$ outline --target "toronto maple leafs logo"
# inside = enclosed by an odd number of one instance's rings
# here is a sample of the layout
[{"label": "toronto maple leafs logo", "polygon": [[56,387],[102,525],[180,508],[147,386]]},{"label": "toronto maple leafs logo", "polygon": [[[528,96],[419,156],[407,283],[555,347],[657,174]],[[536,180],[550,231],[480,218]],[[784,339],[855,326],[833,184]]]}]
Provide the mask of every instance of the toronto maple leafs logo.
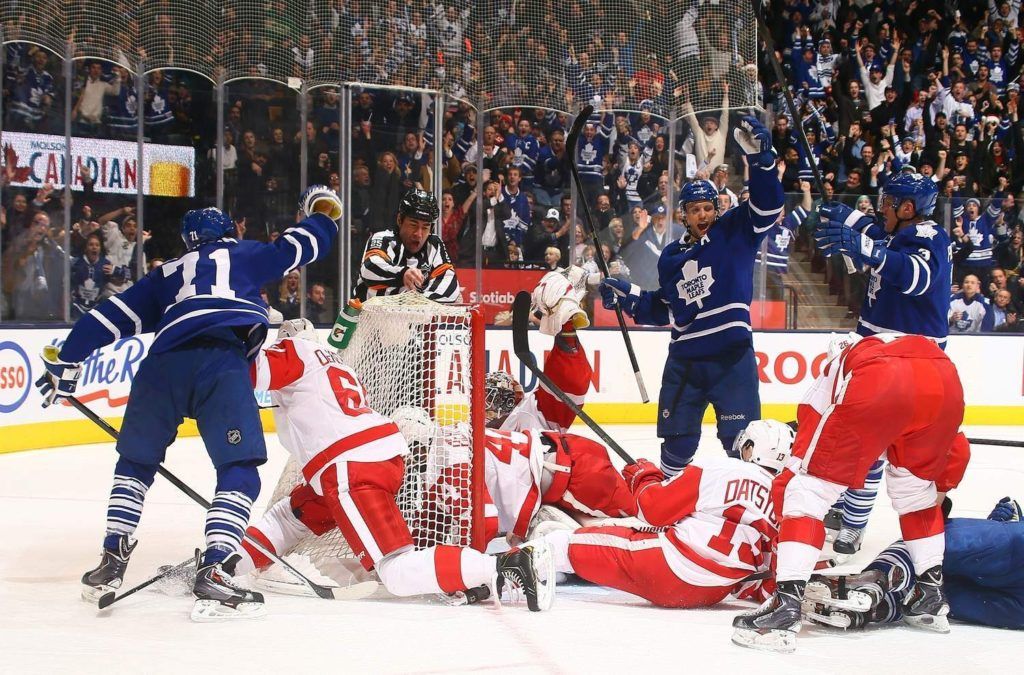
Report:
[{"label": "toronto maple leafs logo", "polygon": [[920,238],[925,238],[929,240],[933,239],[937,234],[935,227],[930,224],[924,223],[916,225],[916,236]]},{"label": "toronto maple leafs logo", "polygon": [[788,229],[782,228],[780,232],[774,236],[775,247],[780,250],[788,249],[789,244],[791,240],[791,233]]},{"label": "toronto maple leafs logo", "polygon": [[868,305],[871,306],[877,298],[877,294],[881,287],[881,276],[875,269],[871,269],[870,276],[867,289]]},{"label": "toronto maple leafs logo", "polygon": [[589,164],[593,164],[597,156],[597,151],[593,144],[589,143],[589,142],[580,149],[580,156],[583,162]]},{"label": "toronto maple leafs logo", "polygon": [[692,259],[683,264],[682,271],[682,277],[676,286],[679,297],[688,305],[696,302],[698,308],[703,308],[703,299],[710,297],[710,289],[714,282],[711,266],[701,268],[696,260]]}]

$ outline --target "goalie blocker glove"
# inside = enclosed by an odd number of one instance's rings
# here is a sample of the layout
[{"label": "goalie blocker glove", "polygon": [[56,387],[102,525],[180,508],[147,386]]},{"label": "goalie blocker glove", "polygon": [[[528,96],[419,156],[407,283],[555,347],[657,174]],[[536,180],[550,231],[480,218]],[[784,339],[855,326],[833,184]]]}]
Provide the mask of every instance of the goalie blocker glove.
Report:
[{"label": "goalie blocker glove", "polygon": [[43,398],[42,407],[46,408],[60,398],[66,398],[73,395],[82,372],[80,364],[65,362],[59,358],[59,350],[56,346],[48,345],[43,349],[41,354],[46,371],[35,383]]},{"label": "goalie blocker glove", "polygon": [[638,285],[612,278],[605,278],[598,287],[602,298],[602,303],[605,309],[614,310],[616,303],[620,305],[626,314],[632,318],[641,297],[641,289]]}]

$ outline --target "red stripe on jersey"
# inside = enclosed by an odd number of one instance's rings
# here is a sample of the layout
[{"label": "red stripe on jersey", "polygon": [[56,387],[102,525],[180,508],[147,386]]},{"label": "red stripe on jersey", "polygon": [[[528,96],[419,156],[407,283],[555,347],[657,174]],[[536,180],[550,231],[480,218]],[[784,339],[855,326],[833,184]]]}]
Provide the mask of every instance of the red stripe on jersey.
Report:
[{"label": "red stripe on jersey", "polygon": [[461,562],[462,548],[454,546],[439,545],[435,548],[434,561],[435,572],[438,585],[444,593],[453,593],[467,588],[463,580],[461,568]]},{"label": "red stripe on jersey", "polygon": [[807,516],[800,517],[787,517],[783,519],[779,532],[779,542],[793,542],[802,543],[819,549],[823,547],[825,539],[825,530],[823,521]]},{"label": "red stripe on jersey", "polygon": [[718,576],[736,580],[742,579],[752,573],[748,570],[736,569],[728,567],[701,555],[694,551],[684,542],[680,539],[674,530],[669,530],[665,533],[667,538],[684,557],[700,567]]},{"label": "red stripe on jersey", "polygon": [[384,424],[369,428],[343,438],[321,451],[308,462],[302,469],[303,474],[307,481],[312,481],[313,477],[329,463],[343,453],[354,448],[394,435],[399,435],[399,429],[392,421]]},{"label": "red stripe on jersey", "polygon": [[540,498],[539,490],[534,483],[531,487],[524,501],[512,531],[512,533],[525,539],[531,521],[538,502]]},{"label": "red stripe on jersey", "polygon": [[293,344],[290,339],[285,339],[264,351],[270,375],[269,390],[278,390],[298,380],[304,374],[304,363],[297,353]]},{"label": "red stripe on jersey", "polygon": [[936,505],[928,508],[899,516],[900,527],[904,540],[917,540],[944,533],[944,523],[940,506]]}]

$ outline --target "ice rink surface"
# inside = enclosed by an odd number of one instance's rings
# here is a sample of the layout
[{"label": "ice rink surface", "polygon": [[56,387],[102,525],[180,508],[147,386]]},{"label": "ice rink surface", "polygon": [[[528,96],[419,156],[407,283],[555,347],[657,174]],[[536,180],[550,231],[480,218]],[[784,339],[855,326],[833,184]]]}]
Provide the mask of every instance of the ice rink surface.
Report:
[{"label": "ice rink surface", "polygon": [[[449,607],[429,601],[335,601],[268,595],[266,619],[199,625],[187,619],[192,599],[144,591],[102,613],[79,599],[80,576],[98,562],[110,479],[115,457],[111,444],[0,455],[0,673],[106,673],[127,670],[148,673],[199,671],[448,673],[488,670],[513,673],[781,672],[938,673],[1013,672],[1024,653],[1024,633],[955,624],[950,635],[924,633],[896,625],[852,633],[804,627],[794,656],[748,651],[730,644],[732,616],[751,605],[737,603],[704,610],[664,610],[621,592],[581,586],[560,588],[551,612],[532,614],[522,605]],[[125,589],[151,576],[160,564],[181,562],[202,542],[203,511],[159,476],[148,497]],[[953,516],[985,517],[1002,495],[1024,498],[1024,449],[975,446],[965,481],[953,494]],[[204,495],[212,494],[214,473],[198,439],[182,439],[170,450],[166,466]],[[869,526],[863,551],[844,569],[858,569],[898,536],[898,524],[883,492]],[[652,426],[609,426],[609,433],[633,454],[656,459],[658,445]],[[264,501],[271,493],[286,456],[274,433],[267,435],[271,459],[262,472]],[[969,428],[969,436],[1021,439],[1020,428]],[[712,427],[705,427],[700,454],[721,452]]]}]

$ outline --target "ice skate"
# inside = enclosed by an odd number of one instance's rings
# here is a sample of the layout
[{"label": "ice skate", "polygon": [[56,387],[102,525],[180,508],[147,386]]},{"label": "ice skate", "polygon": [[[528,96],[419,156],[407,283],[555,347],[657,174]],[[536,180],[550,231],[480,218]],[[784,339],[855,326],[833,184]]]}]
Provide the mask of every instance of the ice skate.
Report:
[{"label": "ice skate", "polygon": [[117,550],[104,549],[100,564],[95,568],[84,574],[82,578],[83,589],[81,595],[82,599],[88,602],[95,603],[105,594],[121,587],[129,559],[138,542],[125,535],[118,537]]},{"label": "ice skate", "polygon": [[942,585],[943,581],[941,565],[936,565],[918,576],[916,583],[907,597],[902,608],[904,622],[912,626],[940,633],[948,633],[950,629],[948,620],[949,606],[946,600]]},{"label": "ice skate", "polygon": [[733,624],[735,630],[731,640],[737,645],[760,650],[791,653],[795,650],[796,638],[801,626],[801,608],[806,582],[798,581],[779,582],[776,593],[755,610],[734,617]]},{"label": "ice skate", "polygon": [[499,597],[507,581],[510,585],[510,594],[521,593],[525,596],[529,611],[541,611],[549,609],[553,602],[555,582],[554,565],[550,550],[541,542],[531,542],[497,555],[497,572],[495,597]]},{"label": "ice skate", "polygon": [[842,525],[842,509],[832,507],[824,518],[824,522],[826,534],[825,538],[826,542],[834,542]]},{"label": "ice skate", "polygon": [[196,599],[191,615],[192,620],[199,622],[213,622],[246,618],[257,618],[265,615],[264,596],[260,593],[236,586],[232,577],[235,566],[240,559],[239,554],[231,554],[225,560],[200,567],[197,559],[197,573],[192,592]]},{"label": "ice skate", "polygon": [[843,526],[839,531],[833,544],[834,551],[838,554],[847,556],[851,556],[857,553],[860,549],[864,530]]}]

